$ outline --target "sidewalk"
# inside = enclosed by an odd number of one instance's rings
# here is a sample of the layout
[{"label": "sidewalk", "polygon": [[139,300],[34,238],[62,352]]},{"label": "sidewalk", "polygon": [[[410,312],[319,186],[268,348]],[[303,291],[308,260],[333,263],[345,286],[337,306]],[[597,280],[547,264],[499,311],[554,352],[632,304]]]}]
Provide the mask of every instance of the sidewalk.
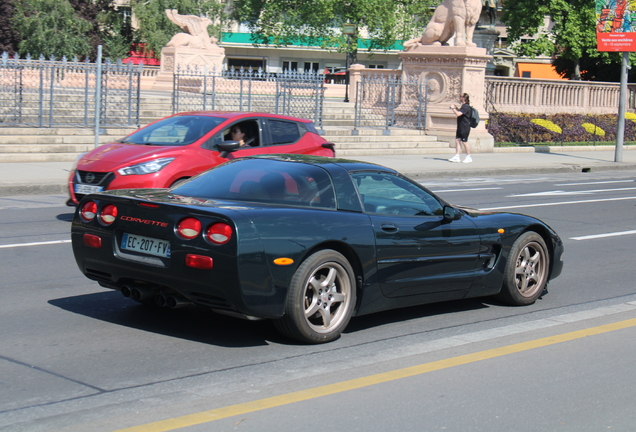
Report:
[{"label": "sidewalk", "polygon": [[[375,163],[393,168],[410,177],[419,179],[445,177],[467,177],[478,176],[532,174],[568,172],[588,172],[614,170],[636,170],[636,151],[623,147],[622,162],[614,162],[615,156],[614,147],[610,150],[590,150],[562,151],[563,147],[545,148],[546,152],[535,152],[533,147],[522,147],[520,148],[495,148],[495,153],[472,153],[473,162],[468,164],[460,163],[452,163],[447,160],[454,154],[404,155],[360,156],[354,159]],[[460,159],[464,160],[465,154],[462,154]]]},{"label": "sidewalk", "polygon": [[[580,151],[561,151],[563,148],[549,148],[550,152],[534,152],[534,148],[502,148],[493,153],[473,153],[473,164],[453,163],[448,161],[452,154],[359,156],[352,159],[375,163],[393,168],[412,178],[424,179],[428,178],[531,174],[567,172],[589,172],[613,170],[636,170],[636,151],[624,147],[622,155],[622,162],[614,162],[615,155],[614,150]],[[67,181],[73,162],[38,162],[33,163],[0,163],[0,196],[32,195],[41,194],[67,194]]]}]

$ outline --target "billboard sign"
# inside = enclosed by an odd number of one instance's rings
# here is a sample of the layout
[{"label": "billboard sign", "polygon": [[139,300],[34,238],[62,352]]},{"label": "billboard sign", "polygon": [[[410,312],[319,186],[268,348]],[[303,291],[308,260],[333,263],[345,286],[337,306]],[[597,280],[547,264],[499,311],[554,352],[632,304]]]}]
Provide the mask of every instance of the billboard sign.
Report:
[{"label": "billboard sign", "polygon": [[629,0],[596,0],[596,25],[597,47],[598,51],[629,52],[636,52],[636,4],[632,4]]}]

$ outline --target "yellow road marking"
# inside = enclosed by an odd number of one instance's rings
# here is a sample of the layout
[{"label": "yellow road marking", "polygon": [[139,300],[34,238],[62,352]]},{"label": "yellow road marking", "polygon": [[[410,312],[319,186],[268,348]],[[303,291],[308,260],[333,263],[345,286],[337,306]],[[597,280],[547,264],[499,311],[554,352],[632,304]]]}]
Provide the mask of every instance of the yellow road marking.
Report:
[{"label": "yellow road marking", "polygon": [[521,352],[622,329],[636,326],[636,319],[631,319],[614,323],[543,338],[479,352],[431,362],[405,368],[309,389],[206,411],[119,430],[114,432],[163,432],[214,421],[221,419],[285,405],[382,383],[444,369]]}]

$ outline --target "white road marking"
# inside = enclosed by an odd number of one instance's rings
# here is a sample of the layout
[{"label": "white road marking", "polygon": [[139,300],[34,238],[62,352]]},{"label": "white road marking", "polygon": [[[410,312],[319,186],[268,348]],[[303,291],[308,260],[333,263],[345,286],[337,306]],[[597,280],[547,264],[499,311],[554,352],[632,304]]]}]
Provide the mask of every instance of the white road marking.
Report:
[{"label": "white road marking", "polygon": [[437,181],[432,179],[420,180],[419,183],[430,188],[437,187],[454,187],[475,185],[476,186],[488,184],[504,184],[525,183],[523,184],[534,183],[544,181],[550,181],[550,178],[514,178],[510,179],[502,178],[456,178],[446,181],[441,180]]},{"label": "white road marking", "polygon": [[72,241],[70,240],[58,240],[54,241],[40,242],[26,243],[12,244],[4,245],[0,245],[0,249],[7,248],[25,247],[32,246],[46,245],[55,244],[60,244],[69,243]]},{"label": "white road marking", "polygon": [[530,204],[510,206],[496,207],[490,208],[486,208],[478,209],[485,211],[500,210],[509,209],[524,208],[537,207],[550,206],[563,205],[574,204],[589,203],[611,201],[618,201],[623,200],[636,199],[636,196],[632,197],[626,197],[614,198],[600,199],[588,200],[572,201],[562,202],[548,203]]},{"label": "white road marking", "polygon": [[614,181],[602,181],[592,182],[572,183],[568,183],[556,184],[553,186],[574,186],[585,185],[598,184],[619,183],[634,182],[634,180],[616,180]]},{"label": "white road marking", "polygon": [[569,239],[574,240],[584,240],[602,238],[618,236],[629,235],[636,234],[636,230],[631,230],[633,231],[627,231],[610,233],[591,235],[575,237],[572,237]]},{"label": "white road marking", "polygon": [[435,193],[457,192],[472,191],[493,190],[503,189],[500,187],[492,187],[490,188],[476,188],[458,189],[438,190],[432,191]]},{"label": "white road marking", "polygon": [[636,190],[636,187],[632,187],[630,188],[626,188],[604,189],[591,190],[577,191],[550,191],[533,193],[525,194],[517,194],[509,195],[506,197],[520,197],[543,196],[566,195],[573,195],[588,194],[600,192],[611,192],[631,190]]},{"label": "white road marking", "polygon": [[559,190],[555,191],[551,191],[539,192],[524,194],[519,194],[507,195],[506,198],[517,197],[532,197],[551,196],[574,195],[580,195],[589,194],[589,192],[579,191],[566,191]]}]

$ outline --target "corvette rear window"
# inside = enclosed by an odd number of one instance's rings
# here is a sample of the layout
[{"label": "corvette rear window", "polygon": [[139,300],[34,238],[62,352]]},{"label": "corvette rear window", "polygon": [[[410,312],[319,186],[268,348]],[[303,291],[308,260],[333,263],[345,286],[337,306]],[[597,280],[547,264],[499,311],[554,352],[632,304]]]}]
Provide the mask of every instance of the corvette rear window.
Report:
[{"label": "corvette rear window", "polygon": [[161,120],[156,123],[144,128],[121,140],[122,143],[146,145],[169,146],[179,146],[191,144],[196,141],[221,123],[226,120],[225,118],[206,116],[190,115],[192,116],[177,116],[168,118]]},{"label": "corvette rear window", "polygon": [[222,165],[204,173],[194,178],[190,181],[172,190],[174,194],[206,199],[218,199],[300,206],[335,209],[335,197],[334,188],[330,177],[326,171],[316,166],[301,163],[285,162],[263,159],[245,159]]}]

